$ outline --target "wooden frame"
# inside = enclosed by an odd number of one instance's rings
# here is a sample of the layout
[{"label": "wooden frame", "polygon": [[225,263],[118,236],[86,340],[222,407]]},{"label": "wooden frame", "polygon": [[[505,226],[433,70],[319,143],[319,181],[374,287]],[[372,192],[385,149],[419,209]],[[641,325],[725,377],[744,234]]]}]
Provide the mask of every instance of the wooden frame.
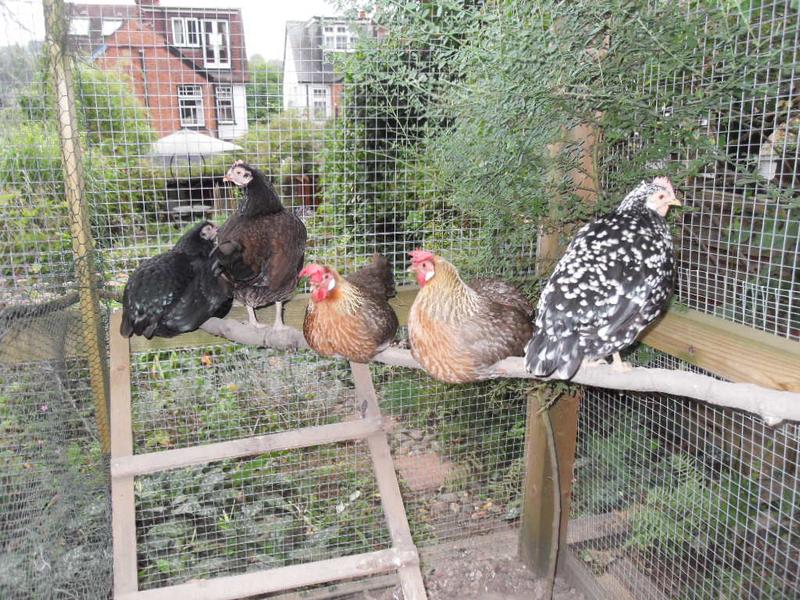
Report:
[{"label": "wooden frame", "polygon": [[[114,597],[119,600],[171,600],[178,598],[197,600],[227,600],[328,582],[391,572],[398,574],[406,600],[427,600],[419,565],[419,556],[412,539],[372,379],[367,365],[351,363],[357,403],[365,407],[363,419],[197,446],[137,455],[133,455],[130,379],[130,360],[131,344],[118,333],[122,315],[120,310],[113,312],[110,322],[111,369],[111,460]],[[135,476],[230,458],[249,456],[272,451],[339,442],[347,440],[367,440],[386,521],[394,545],[390,549],[289,566],[240,575],[193,580],[182,584],[143,591],[138,591],[134,485]]]}]

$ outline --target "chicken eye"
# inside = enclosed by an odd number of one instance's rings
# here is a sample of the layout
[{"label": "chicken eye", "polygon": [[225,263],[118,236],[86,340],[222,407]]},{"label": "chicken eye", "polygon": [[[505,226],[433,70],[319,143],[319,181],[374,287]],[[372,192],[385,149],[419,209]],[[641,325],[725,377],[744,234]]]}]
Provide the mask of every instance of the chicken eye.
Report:
[{"label": "chicken eye", "polygon": [[659,201],[660,200],[664,200],[665,199],[665,195],[664,193],[660,193],[658,196]]}]

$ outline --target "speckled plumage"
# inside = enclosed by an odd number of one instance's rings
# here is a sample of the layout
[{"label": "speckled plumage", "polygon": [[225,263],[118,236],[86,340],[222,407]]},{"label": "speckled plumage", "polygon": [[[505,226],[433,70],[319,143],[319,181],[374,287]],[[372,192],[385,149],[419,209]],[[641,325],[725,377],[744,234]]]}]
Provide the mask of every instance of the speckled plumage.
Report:
[{"label": "speckled plumage", "polygon": [[534,335],[526,348],[526,368],[535,375],[570,379],[584,360],[599,360],[621,350],[633,343],[641,332],[661,314],[665,307],[673,286],[674,274],[674,254],[672,238],[664,217],[645,204],[650,196],[668,192],[674,198],[671,186],[666,179],[658,178],[653,183],[643,182],[627,195],[617,209],[584,226],[577,234],[558,263],[543,290],[538,304]]},{"label": "speckled plumage", "polygon": [[232,301],[232,291],[226,283],[213,273],[209,255],[214,247],[213,240],[202,237],[201,233],[206,226],[214,227],[208,222],[203,222],[189,230],[170,251],[143,261],[131,275],[123,293],[123,315],[121,325],[121,335],[128,337],[134,334],[150,338],[154,336],[169,337],[194,330],[211,317],[224,317],[230,309]]}]

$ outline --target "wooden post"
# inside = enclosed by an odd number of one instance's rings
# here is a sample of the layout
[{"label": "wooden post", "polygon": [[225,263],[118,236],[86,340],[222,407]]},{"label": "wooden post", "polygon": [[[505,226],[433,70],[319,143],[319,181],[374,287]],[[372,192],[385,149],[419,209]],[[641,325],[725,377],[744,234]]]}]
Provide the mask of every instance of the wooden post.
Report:
[{"label": "wooden post", "polygon": [[[560,551],[565,545],[572,487],[572,475],[577,439],[578,409],[580,395],[560,397],[546,413],[541,412],[541,393],[534,393],[528,398],[526,448],[526,475],[519,545],[519,556],[537,577],[548,578],[551,595]],[[581,142],[581,151],[578,164],[569,174],[576,194],[586,203],[593,203],[597,196],[597,183],[594,167],[594,151],[597,131],[590,125],[584,124],[564,132],[564,140],[549,147],[553,163],[567,142]],[[554,230],[551,223],[547,228],[540,224],[537,240],[537,275],[545,278],[563,251],[566,231]],[[562,200],[557,197],[552,200],[553,211]],[[556,446],[551,449],[548,442],[551,432]],[[554,171],[554,178],[560,178],[560,174]],[[557,492],[561,501],[556,501]]]},{"label": "wooden post", "polygon": [[[417,560],[400,566],[398,572],[405,600],[426,600],[427,596],[419,565],[416,547],[413,542],[399,485],[392,460],[390,446],[385,432],[382,430],[371,435],[367,439],[373,463],[373,468],[381,498],[384,514],[394,548],[401,552],[412,554]],[[365,419],[382,419],[382,417],[368,364],[350,362],[357,400],[363,408]]]},{"label": "wooden post", "polygon": [[[134,476],[130,474],[116,476],[112,474],[111,488],[114,591],[114,597],[137,591],[138,587],[134,484]],[[118,310],[112,314],[110,325],[111,389],[112,414],[111,429],[111,461],[133,457],[133,442],[130,379],[130,351],[129,340],[119,333],[122,312]]]},{"label": "wooden post", "polygon": [[106,365],[106,348],[100,315],[100,307],[93,250],[93,245],[84,195],[83,170],[71,69],[66,49],[68,20],[64,9],[63,0],[43,0],[48,52],[53,81],[59,126],[65,193],[69,210],[76,278],[78,286],[84,350],[89,362],[90,381],[95,407],[95,414],[103,451],[108,454],[110,447],[108,409],[108,379]]},{"label": "wooden post", "polygon": [[[555,447],[559,473],[560,509],[554,503],[554,475],[550,465],[547,429],[544,420],[544,413],[540,413],[540,394],[532,393],[528,399],[528,416],[526,454],[526,476],[524,486],[523,511],[519,544],[520,559],[530,568],[536,577],[548,577],[552,572],[553,545],[562,548],[566,541],[566,537],[572,487],[572,476],[577,438],[579,395],[561,397],[549,410],[555,441]],[[556,529],[553,522],[560,511],[560,523]],[[558,540],[554,534],[558,529]]]}]

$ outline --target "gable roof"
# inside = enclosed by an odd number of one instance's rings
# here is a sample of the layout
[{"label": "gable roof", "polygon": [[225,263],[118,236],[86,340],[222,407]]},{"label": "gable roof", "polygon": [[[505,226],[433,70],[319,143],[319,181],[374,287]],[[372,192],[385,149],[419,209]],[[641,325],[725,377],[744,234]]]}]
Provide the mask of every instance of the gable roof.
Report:
[{"label": "gable roof", "polygon": [[[201,7],[170,7],[141,5],[87,4],[69,2],[66,6],[70,18],[85,18],[89,20],[89,36],[70,35],[70,42],[75,49],[91,54],[93,61],[107,53],[109,47],[122,44],[132,44],[147,47],[162,46],[185,65],[210,82],[239,83],[247,81],[248,73],[243,37],[237,44],[234,37],[241,34],[241,9],[217,9]],[[221,15],[227,16],[229,23],[231,69],[210,69],[205,67],[199,56],[192,56],[190,52],[172,45],[168,41],[166,32],[169,16],[189,16],[197,18],[213,18]],[[121,20],[123,25],[109,35],[102,35],[103,20]],[[138,33],[147,32],[151,34],[146,42],[140,37],[136,42],[131,36],[131,22],[136,22]]]},{"label": "gable roof", "polygon": [[180,61],[197,75],[211,82],[219,82],[223,83],[238,82],[230,72],[224,72],[210,71],[183,54],[176,48],[167,44],[163,37],[143,24],[136,17],[123,21],[123,25],[110,35],[105,37],[105,42],[94,50],[92,54],[92,60],[97,60],[105,55],[110,49],[121,47],[152,48],[161,48]]},{"label": "gable roof", "polygon": [[321,17],[315,17],[308,21],[286,21],[285,53],[291,52],[291,56],[286,56],[284,62],[284,69],[289,68],[290,63],[294,65],[298,83],[314,83],[325,84],[336,83],[342,80],[342,76],[335,73],[332,63],[327,61],[323,49],[323,42],[321,22]]}]

